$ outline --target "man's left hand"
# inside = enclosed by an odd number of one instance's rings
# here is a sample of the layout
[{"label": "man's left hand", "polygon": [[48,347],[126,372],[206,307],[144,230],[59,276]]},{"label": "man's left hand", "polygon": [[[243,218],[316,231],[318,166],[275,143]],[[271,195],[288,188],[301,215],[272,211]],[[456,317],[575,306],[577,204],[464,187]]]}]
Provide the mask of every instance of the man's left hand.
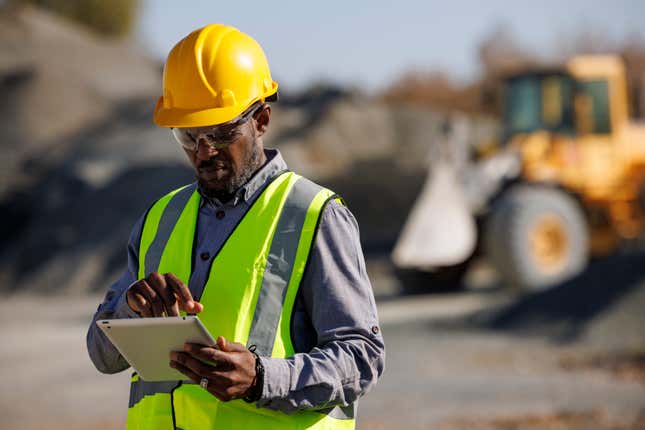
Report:
[{"label": "man's left hand", "polygon": [[255,356],[242,343],[230,342],[220,335],[217,340],[217,347],[212,347],[191,343],[184,344],[184,352],[170,352],[170,367],[175,368],[199,385],[204,377],[209,381],[206,390],[223,402],[245,397],[254,384],[256,375],[255,366]]}]

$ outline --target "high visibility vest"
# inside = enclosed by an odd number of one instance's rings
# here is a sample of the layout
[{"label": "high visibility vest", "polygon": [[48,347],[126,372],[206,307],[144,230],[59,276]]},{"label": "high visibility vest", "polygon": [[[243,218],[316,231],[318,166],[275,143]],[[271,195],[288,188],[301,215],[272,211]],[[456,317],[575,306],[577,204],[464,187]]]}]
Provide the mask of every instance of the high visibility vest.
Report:
[{"label": "high visibility vest", "polygon": [[[291,172],[285,172],[274,179],[259,196],[228,238],[214,259],[200,301],[205,307],[199,317],[211,334],[250,346],[255,344],[258,355],[285,358],[294,354],[290,331],[290,320],[295,299],[323,208],[329,200],[336,197],[331,191]],[[135,374],[132,379],[127,424],[127,429],[251,429],[274,430],[301,429],[355,429],[355,404],[323,410],[298,411],[290,415],[237,400],[223,403],[198,385],[188,381],[146,382]],[[139,249],[139,280],[154,271],[161,273],[172,272],[187,285],[192,271],[193,244],[200,201],[195,183],[167,194],[152,205],[145,218]]]}]

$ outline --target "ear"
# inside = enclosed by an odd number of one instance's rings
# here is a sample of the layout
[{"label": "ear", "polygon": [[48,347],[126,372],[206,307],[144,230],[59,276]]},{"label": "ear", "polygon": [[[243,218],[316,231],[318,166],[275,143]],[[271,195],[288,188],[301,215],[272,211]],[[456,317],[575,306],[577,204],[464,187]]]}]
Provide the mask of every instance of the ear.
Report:
[{"label": "ear", "polygon": [[258,136],[261,136],[266,133],[270,122],[271,108],[268,104],[265,104],[263,108],[257,114],[255,118],[256,124],[256,131]]}]

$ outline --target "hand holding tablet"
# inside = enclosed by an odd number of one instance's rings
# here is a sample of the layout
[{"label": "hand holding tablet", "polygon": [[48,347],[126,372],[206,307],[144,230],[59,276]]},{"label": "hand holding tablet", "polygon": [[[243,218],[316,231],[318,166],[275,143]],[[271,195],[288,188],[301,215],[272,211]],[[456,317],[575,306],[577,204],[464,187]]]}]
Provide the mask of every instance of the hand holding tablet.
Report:
[{"label": "hand holding tablet", "polygon": [[217,348],[217,343],[196,316],[186,316],[184,317],[169,317],[132,319],[98,320],[97,324],[132,367],[137,371],[141,378],[147,381],[185,380],[189,378],[169,366],[169,356],[172,351],[184,351],[184,344],[190,343],[208,346]]},{"label": "hand holding tablet", "polygon": [[240,343],[229,341],[220,335],[217,339],[217,345],[213,347],[190,343],[185,344],[183,352],[178,351],[170,353],[170,366],[180,371],[192,381],[222,401],[228,401],[244,397],[248,402],[252,396],[260,398],[263,380],[261,376],[262,382],[258,382],[256,355]]}]

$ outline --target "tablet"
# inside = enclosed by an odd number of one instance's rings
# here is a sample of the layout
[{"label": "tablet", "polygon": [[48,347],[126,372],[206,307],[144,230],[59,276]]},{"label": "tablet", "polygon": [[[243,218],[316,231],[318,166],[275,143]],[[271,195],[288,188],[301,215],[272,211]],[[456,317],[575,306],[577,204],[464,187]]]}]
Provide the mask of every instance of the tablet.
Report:
[{"label": "tablet", "polygon": [[216,346],[216,342],[209,333],[197,316],[170,317],[99,320],[96,323],[131,366],[146,381],[158,381],[187,380],[186,376],[169,366],[169,352],[174,351],[183,351],[184,342],[189,342],[212,346]]}]

